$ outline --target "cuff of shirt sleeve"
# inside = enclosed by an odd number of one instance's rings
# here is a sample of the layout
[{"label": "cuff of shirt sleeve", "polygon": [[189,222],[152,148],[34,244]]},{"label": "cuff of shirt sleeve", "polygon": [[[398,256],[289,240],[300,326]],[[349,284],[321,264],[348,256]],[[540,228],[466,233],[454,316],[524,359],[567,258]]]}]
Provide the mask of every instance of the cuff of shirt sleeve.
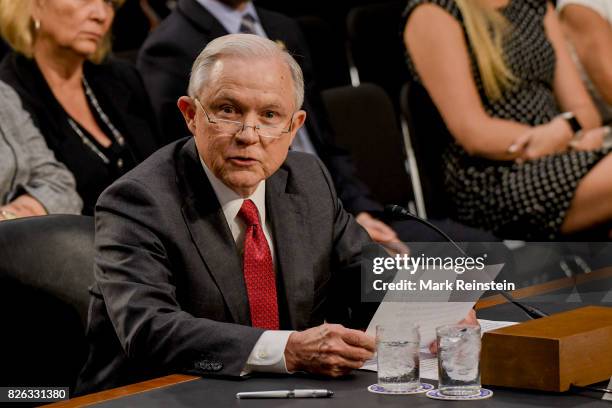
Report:
[{"label": "cuff of shirt sleeve", "polygon": [[293,331],[268,330],[261,335],[251,352],[241,375],[245,375],[251,372],[262,372],[288,374],[284,353],[288,339]]}]

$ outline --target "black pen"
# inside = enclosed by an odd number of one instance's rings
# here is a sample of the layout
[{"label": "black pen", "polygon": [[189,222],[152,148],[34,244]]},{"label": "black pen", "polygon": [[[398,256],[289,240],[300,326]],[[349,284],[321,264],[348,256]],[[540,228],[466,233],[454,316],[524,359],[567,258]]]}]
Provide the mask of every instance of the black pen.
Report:
[{"label": "black pen", "polygon": [[236,399],[248,399],[271,398],[324,398],[333,396],[333,391],[322,389],[297,389],[293,390],[260,391],[250,392],[240,392],[236,394]]}]

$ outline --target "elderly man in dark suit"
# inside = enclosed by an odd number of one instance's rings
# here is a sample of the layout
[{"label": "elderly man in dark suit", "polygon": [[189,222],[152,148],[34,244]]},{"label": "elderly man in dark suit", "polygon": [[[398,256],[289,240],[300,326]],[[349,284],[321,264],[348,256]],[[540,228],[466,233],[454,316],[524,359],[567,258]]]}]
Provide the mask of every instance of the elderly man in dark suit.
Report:
[{"label": "elderly man in dark suit", "polygon": [[[186,92],[191,64],[204,46],[215,38],[231,33],[250,33],[269,38],[288,50],[300,64],[304,75],[305,90],[304,109],[308,114],[305,124],[298,132],[292,144],[292,150],[301,151],[317,155],[329,170],[339,196],[347,210],[353,214],[374,240],[386,243],[399,241],[396,232],[378,218],[384,207],[371,197],[370,189],[355,174],[356,170],[349,153],[336,146],[314,78],[309,50],[298,24],[292,19],[281,14],[257,7],[247,0],[179,0],[175,9],[147,39],[141,49],[138,60],[138,68],[142,75],[167,140],[174,140],[187,134],[187,128],[176,106],[176,99]],[[405,235],[404,240],[411,238]]]},{"label": "elderly man in dark suit", "polygon": [[313,155],[287,151],[307,115],[302,109],[303,85],[301,70],[293,58],[272,41],[254,35],[238,34],[221,37],[209,43],[194,63],[188,93],[177,102],[193,138],[183,139],[164,147],[105,191],[96,206],[96,242],[95,277],[88,334],[93,345],[76,389],[81,393],[136,381],[173,372],[234,376],[258,371],[282,373],[301,371],[333,376],[341,376],[361,366],[373,353],[375,340],[361,332],[344,326],[365,327],[373,310],[360,302],[360,267],[362,246],[371,242],[367,234],[342,207],[325,166]]}]

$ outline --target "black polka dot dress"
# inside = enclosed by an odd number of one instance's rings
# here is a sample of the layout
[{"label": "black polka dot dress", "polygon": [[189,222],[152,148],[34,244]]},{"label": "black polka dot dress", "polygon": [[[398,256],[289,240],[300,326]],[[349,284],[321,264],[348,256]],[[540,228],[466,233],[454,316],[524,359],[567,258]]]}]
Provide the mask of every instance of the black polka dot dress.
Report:
[{"label": "black polka dot dress", "polygon": [[[572,152],[552,155],[520,164],[509,161],[493,161],[468,155],[460,145],[452,143],[444,151],[445,187],[452,201],[456,218],[469,225],[489,230],[504,238],[537,239],[553,239],[557,237],[579,181],[606,155],[608,151]],[[506,62],[519,81],[518,85],[503,94],[499,100],[492,102],[486,96],[473,51],[468,43],[473,75],[485,110],[490,116],[514,121],[533,126],[547,123],[560,113],[553,94],[553,82],[555,67],[555,53],[546,36],[543,21],[547,6],[545,0],[511,0],[502,12],[513,28],[504,45]],[[409,0],[404,16],[406,22],[412,10],[420,4],[433,3],[444,9],[463,25],[461,13],[454,0]],[[409,55],[407,55],[408,64],[414,80],[420,83],[419,77]]]}]

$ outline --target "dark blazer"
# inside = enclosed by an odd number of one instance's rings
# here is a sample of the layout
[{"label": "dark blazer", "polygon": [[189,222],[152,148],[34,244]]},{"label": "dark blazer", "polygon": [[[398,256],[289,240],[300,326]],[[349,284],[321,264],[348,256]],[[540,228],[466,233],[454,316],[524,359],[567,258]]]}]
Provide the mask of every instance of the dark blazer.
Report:
[{"label": "dark blazer", "polygon": [[[200,162],[193,138],[185,138],[164,147],[105,191],[96,205],[95,272],[96,284],[91,288],[92,299],[88,332],[92,348],[77,387],[79,393],[112,387],[174,372],[183,372],[204,375],[238,376],[263,330],[251,327],[247,297],[242,270],[242,261],[219,203]],[[325,319],[356,327],[365,327],[372,313],[372,305],[360,304],[360,257],[363,245],[370,243],[368,235],[343,208],[337,198],[329,175],[319,160],[308,154],[291,152],[282,167],[266,181],[266,208],[276,251],[277,285],[281,328],[300,330],[320,324]]]},{"label": "dark blazer", "polygon": [[77,191],[83,200],[83,214],[93,215],[93,208],[100,193],[118,177],[146,158],[160,146],[158,126],[153,113],[148,96],[138,72],[128,64],[118,61],[109,61],[102,64],[84,63],[84,74],[102,109],[126,140],[126,150],[121,156],[125,164],[122,169],[107,165],[90,149],[86,147],[68,123],[68,115],[54,96],[50,88],[34,60],[14,52],[5,57],[0,66],[0,78],[14,88],[21,98],[24,107],[30,114],[35,124],[41,131],[49,147],[54,153],[57,159],[65,164],[75,177],[77,184]]},{"label": "dark blazer", "polygon": [[[146,84],[157,116],[160,120],[164,139],[171,141],[189,134],[184,121],[176,105],[178,98],[186,93],[191,67],[196,58],[204,47],[215,38],[228,34],[224,27],[207,10],[194,0],[179,0],[175,9],[147,39],[141,49],[138,60],[138,67]],[[355,168],[350,156],[347,152],[335,146],[322,101],[314,79],[312,66],[307,44],[297,23],[292,19],[281,14],[256,7],[262,26],[270,39],[282,42],[300,65],[303,71],[305,83],[305,100],[303,108],[308,112],[306,124],[312,142],[319,156],[331,173],[336,189],[346,208],[354,214],[364,211],[374,212],[382,210],[382,206],[371,198],[369,189],[356,177]]]}]

